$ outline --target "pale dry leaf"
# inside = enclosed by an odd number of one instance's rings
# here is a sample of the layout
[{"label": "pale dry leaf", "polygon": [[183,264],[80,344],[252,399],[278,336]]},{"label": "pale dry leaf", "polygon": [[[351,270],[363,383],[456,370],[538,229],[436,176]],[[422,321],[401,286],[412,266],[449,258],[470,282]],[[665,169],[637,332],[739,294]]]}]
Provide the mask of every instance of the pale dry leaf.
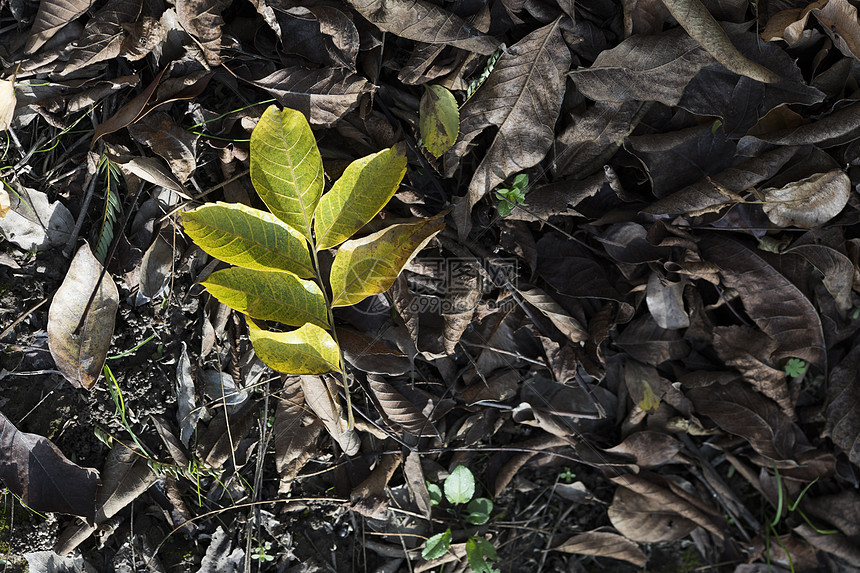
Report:
[{"label": "pale dry leaf", "polygon": [[614,533],[602,531],[589,531],[569,538],[560,545],[552,549],[567,553],[605,557],[627,561],[639,567],[644,567],[649,559],[639,548],[637,544],[621,535]]},{"label": "pale dry leaf", "polygon": [[47,193],[22,186],[14,183],[4,185],[4,189],[11,192],[8,196],[10,207],[7,213],[0,221],[0,231],[6,240],[27,251],[35,248],[41,251],[56,246],[65,245],[68,241],[75,223],[70,211],[60,202],[49,203]]},{"label": "pale dry leaf", "polygon": [[[102,266],[86,243],[77,251],[62,284],[55,294],[50,306],[47,325],[49,349],[58,369],[74,386],[89,389],[94,385],[100,375],[111,343],[119,301],[118,290],[111,276],[106,273],[102,276]],[[87,307],[94,290],[96,293],[91,305]]]},{"label": "pale dry leaf", "polygon": [[4,131],[8,130],[14,117],[15,109],[17,101],[15,94],[15,75],[10,79],[0,79],[0,131]]},{"label": "pale dry leaf", "polygon": [[306,402],[323,424],[329,433],[338,443],[347,455],[354,455],[359,451],[360,440],[354,429],[349,427],[346,413],[342,409],[337,400],[337,392],[335,382],[329,382],[330,377],[307,375],[302,375],[300,379]]},{"label": "pale dry leaf", "polygon": [[767,188],[762,191],[765,201],[763,208],[769,219],[775,224],[781,227],[796,226],[804,228],[814,228],[819,227],[840,213],[847,204],[852,188],[850,177],[841,168],[824,173],[818,173],[798,181],[790,183],[780,188]]},{"label": "pale dry leaf", "polygon": [[517,287],[517,292],[530,304],[536,308],[545,316],[572,342],[580,342],[588,339],[588,334],[587,330],[547,293],[541,289],[535,287],[527,290],[522,290]]},{"label": "pale dry leaf", "polygon": [[767,68],[748,59],[733,45],[725,32],[700,0],[663,0],[664,4],[671,14],[686,31],[694,39],[719,62],[729,70],[736,73],[764,83],[776,83],[782,80],[780,76]]}]

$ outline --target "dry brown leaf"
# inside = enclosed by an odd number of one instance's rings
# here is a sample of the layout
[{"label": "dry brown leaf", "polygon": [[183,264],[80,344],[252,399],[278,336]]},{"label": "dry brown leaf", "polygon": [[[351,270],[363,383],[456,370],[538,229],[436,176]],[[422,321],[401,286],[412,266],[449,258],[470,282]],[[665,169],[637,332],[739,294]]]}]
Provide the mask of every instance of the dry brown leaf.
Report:
[{"label": "dry brown leaf", "polygon": [[338,443],[347,455],[355,455],[359,450],[361,442],[355,430],[349,427],[347,416],[342,410],[337,400],[338,393],[336,385],[329,376],[324,377],[320,376],[304,375],[299,378],[306,402],[323,424],[328,432]]},{"label": "dry brown leaf", "polygon": [[774,355],[775,359],[793,357],[805,359],[826,371],[826,352],[821,320],[814,306],[799,289],[757,254],[734,240],[721,236],[708,235],[701,240],[699,244],[703,259],[718,266],[725,286],[737,290],[746,311],[761,330],[778,342],[780,348]]},{"label": "dry brown leaf", "polygon": [[382,30],[401,37],[429,44],[444,44],[485,55],[491,54],[498,45],[498,41],[473,29],[458,16],[426,0],[349,0],[349,4],[364,17]]},{"label": "dry brown leaf", "polygon": [[856,7],[851,4],[846,0],[823,0],[825,1],[814,2],[804,10],[804,13],[811,12],[819,22],[823,30],[833,41],[835,45],[844,55],[856,59],[860,59],[860,23]]},{"label": "dry brown leaf", "polygon": [[472,178],[467,196],[455,206],[454,214],[460,238],[466,238],[471,227],[471,209],[482,197],[511,176],[539,163],[550,148],[554,139],[554,131],[565,89],[565,75],[570,67],[571,57],[561,32],[562,22],[560,18],[532,32],[507,50],[499,59],[489,77],[476,94],[460,109],[460,137],[456,145],[443,156],[446,175],[451,176],[475,138],[490,126],[497,126],[498,131]]},{"label": "dry brown leaf", "polygon": [[75,46],[66,64],[59,75],[66,76],[86,66],[99,62],[115,58],[120,55],[123,44],[127,35],[125,25],[133,24],[141,14],[142,4],[140,0],[112,0],[97,12],[87,24],[81,39]]},{"label": "dry brown leaf", "polygon": [[389,420],[414,436],[437,436],[438,434],[430,420],[424,415],[420,409],[406,399],[393,385],[389,383],[381,376],[368,373],[368,381],[376,399],[381,406],[383,415]]},{"label": "dry brown leaf", "polygon": [[383,519],[387,518],[388,500],[386,490],[389,481],[401,462],[401,456],[397,454],[382,456],[378,464],[367,478],[352,490],[350,494],[350,508],[367,517],[374,519]]},{"label": "dry brown leaf", "polygon": [[284,392],[277,403],[273,439],[276,453],[275,462],[280,477],[279,494],[289,493],[292,483],[302,468],[313,456],[315,452],[314,445],[323,427],[315,418],[306,424],[305,419],[310,417],[304,406],[304,395],[299,378],[294,376],[284,377]]},{"label": "dry brown leaf", "polygon": [[93,0],[41,0],[37,14],[24,49],[25,53],[30,54],[34,52],[57,33],[61,29],[76,19],[87,11],[93,3]]},{"label": "dry brown leaf", "polygon": [[[92,253],[88,244],[84,244],[74,257],[64,280],[54,297],[49,310],[47,330],[50,351],[58,368],[65,378],[75,386],[90,389],[99,377],[109,349],[119,302],[118,290],[109,274],[101,276],[102,266]],[[87,305],[94,290],[97,294],[88,310]],[[86,319],[80,321],[86,309]]]},{"label": "dry brown leaf", "polygon": [[648,561],[647,557],[634,542],[618,534],[601,531],[590,531],[570,537],[560,545],[552,549],[567,553],[605,557],[627,561],[639,567],[644,567]]},{"label": "dry brown leaf", "polygon": [[652,272],[647,283],[646,298],[648,309],[658,326],[665,329],[674,330],[688,327],[691,321],[684,308],[683,296],[685,281],[675,282],[665,282],[658,273]]},{"label": "dry brown leaf", "polygon": [[519,294],[530,304],[536,308],[545,316],[572,342],[576,343],[588,339],[588,333],[582,325],[563,308],[550,296],[544,291],[535,287],[527,290],[516,289]]},{"label": "dry brown leaf", "polygon": [[852,188],[851,180],[843,170],[836,169],[825,173],[818,173],[798,181],[790,183],[778,189],[770,188],[762,190],[765,201],[763,209],[773,223],[781,227],[796,226],[807,228],[819,227],[840,213],[847,204]]},{"label": "dry brown leaf", "polygon": [[611,453],[629,455],[633,457],[637,465],[644,468],[658,467],[675,460],[675,456],[683,449],[682,444],[670,435],[661,432],[641,431],[630,435],[620,444],[605,451]]},{"label": "dry brown leaf", "polygon": [[185,183],[196,168],[195,151],[195,146],[198,136],[187,130],[180,128],[167,113],[159,112],[153,114],[144,122],[138,122],[129,126],[129,132],[134,139],[150,148],[167,161],[173,173],[181,183]]},{"label": "dry brown leaf", "polygon": [[678,28],[661,35],[647,36],[632,36],[614,48],[601,52],[590,67],[577,69],[570,73],[579,90],[587,97],[595,101],[617,103],[631,101],[657,101],[669,106],[676,106],[690,81],[702,68],[713,61],[711,55],[699,46],[698,42]]},{"label": "dry brown leaf", "polygon": [[858,374],[860,370],[860,344],[857,344],[845,358],[831,371],[827,388],[827,394],[826,425],[824,435],[828,435],[837,446],[848,455],[849,460],[855,464],[860,465],[860,419],[856,414],[860,406],[860,384]]},{"label": "dry brown leaf", "polygon": [[179,22],[188,33],[198,40],[202,49],[207,63],[213,67],[220,65],[221,38],[224,21],[220,13],[230,5],[230,0],[176,0],[176,11]]},{"label": "dry brown leaf", "polygon": [[694,39],[715,59],[730,71],[764,83],[777,83],[782,79],[778,74],[748,59],[733,45],[725,32],[700,0],[663,0],[664,4],[671,14],[686,31]]},{"label": "dry brown leaf", "polygon": [[281,105],[301,111],[313,126],[329,127],[350,111],[356,107],[364,94],[371,94],[376,90],[375,86],[362,77],[344,68],[332,68],[312,69],[300,67],[292,67],[278,70],[263,78],[252,82],[272,94]]},{"label": "dry brown leaf", "polygon": [[647,497],[625,487],[619,487],[616,491],[611,504],[607,511],[608,516],[613,526],[626,538],[638,542],[645,543],[677,540],[687,535],[696,528],[696,523],[680,515],[668,506],[665,499],[661,499],[657,497]]}]

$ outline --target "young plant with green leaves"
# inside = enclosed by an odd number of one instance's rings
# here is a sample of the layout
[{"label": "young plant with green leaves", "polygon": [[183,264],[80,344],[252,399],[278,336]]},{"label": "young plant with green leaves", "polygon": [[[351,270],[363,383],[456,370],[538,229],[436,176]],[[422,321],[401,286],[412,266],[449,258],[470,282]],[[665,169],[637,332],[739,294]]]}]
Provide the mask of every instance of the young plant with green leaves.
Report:
[{"label": "young plant with green leaves", "polygon": [[495,191],[496,197],[500,202],[497,207],[499,215],[503,217],[510,215],[516,205],[528,206],[525,202],[525,197],[528,189],[529,179],[527,174],[521,173],[514,178],[511,188],[500,188]]},{"label": "young plant with green leaves", "polygon": [[[476,492],[476,482],[473,474],[466,466],[457,466],[444,481],[444,497],[453,506],[461,506],[465,504],[465,512],[450,507],[449,512],[464,519],[471,525],[482,525],[488,522],[493,508],[492,500],[481,497],[474,497]],[[497,573],[491,563],[499,560],[496,551],[491,543],[482,537],[470,536],[466,543],[466,556],[471,569],[476,573]],[[427,560],[441,558],[450,548],[453,535],[450,527],[443,532],[435,535],[428,539],[422,552],[422,557]],[[443,491],[437,484],[427,483],[432,507],[443,503]]]},{"label": "young plant with green leaves", "polygon": [[[251,181],[269,212],[238,204],[212,203],[182,214],[185,231],[205,252],[235,266],[213,273],[203,284],[216,299],[255,320],[247,320],[252,344],[261,360],[276,371],[292,374],[313,374],[338,373],[345,388],[345,374],[332,312],[333,308],[352,305],[388,289],[406,264],[444,227],[443,214],[396,223],[360,238],[351,238],[379,213],[395,193],[406,171],[405,149],[401,144],[353,161],[325,193],[322,159],[312,131],[302,112],[270,106],[252,132],[250,147]],[[320,263],[322,252],[337,248],[328,277],[323,274]],[[271,330],[254,321],[275,321],[293,329]]]}]

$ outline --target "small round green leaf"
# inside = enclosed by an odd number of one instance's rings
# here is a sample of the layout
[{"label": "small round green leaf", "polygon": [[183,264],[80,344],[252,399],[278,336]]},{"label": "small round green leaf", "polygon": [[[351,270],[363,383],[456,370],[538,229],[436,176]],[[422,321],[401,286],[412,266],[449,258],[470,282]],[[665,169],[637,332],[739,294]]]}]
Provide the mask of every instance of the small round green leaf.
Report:
[{"label": "small round green leaf", "polygon": [[482,525],[488,521],[493,508],[493,502],[487,498],[475,498],[468,503],[467,508],[467,520],[474,525]]},{"label": "small round green leaf", "polygon": [[469,502],[475,494],[475,478],[471,471],[465,466],[457,466],[446,479],[444,483],[445,494],[449,502],[453,504],[461,504]]},{"label": "small round green leaf", "polygon": [[450,91],[440,85],[427,86],[420,102],[419,113],[419,127],[422,138],[426,147],[435,157],[439,157],[456,142],[459,130],[459,111],[456,99]]},{"label": "small round green leaf", "polygon": [[452,536],[452,532],[450,528],[445,531],[445,532],[435,535],[428,539],[422,552],[422,558],[426,560],[436,559],[443,556],[449,549]]},{"label": "small round green leaf", "polygon": [[443,498],[443,494],[441,488],[436,484],[426,482],[428,493],[429,493],[430,503],[431,506],[436,506],[440,504]]}]

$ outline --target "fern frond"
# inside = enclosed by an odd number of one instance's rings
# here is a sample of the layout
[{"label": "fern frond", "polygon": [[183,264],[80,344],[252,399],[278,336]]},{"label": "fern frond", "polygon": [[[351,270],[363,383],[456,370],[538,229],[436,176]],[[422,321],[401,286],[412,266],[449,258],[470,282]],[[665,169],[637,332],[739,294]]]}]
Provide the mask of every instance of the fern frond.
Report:
[{"label": "fern frond", "polygon": [[121,211],[121,205],[118,190],[120,179],[119,167],[103,154],[99,161],[98,170],[105,178],[105,202],[98,239],[96,244],[95,257],[104,265],[110,246],[114,239],[116,222]]}]

